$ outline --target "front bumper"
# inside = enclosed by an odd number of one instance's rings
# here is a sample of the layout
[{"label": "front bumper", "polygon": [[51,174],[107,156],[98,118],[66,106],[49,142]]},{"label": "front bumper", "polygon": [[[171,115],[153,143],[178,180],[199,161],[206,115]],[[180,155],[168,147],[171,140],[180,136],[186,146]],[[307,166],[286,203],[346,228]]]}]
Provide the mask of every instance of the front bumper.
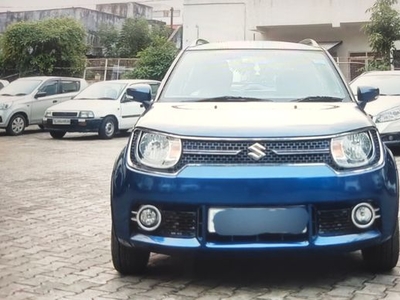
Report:
[{"label": "front bumper", "polygon": [[[324,165],[272,166],[189,166],[175,176],[168,176],[146,173],[129,168],[126,164],[125,151],[121,153],[114,166],[111,185],[111,202],[113,226],[116,235],[122,243],[136,247],[141,247],[153,252],[170,254],[175,252],[190,251],[210,252],[217,251],[251,251],[317,249],[351,251],[382,243],[392,236],[398,216],[398,182],[396,164],[390,152],[386,153],[385,163],[374,170],[344,174],[337,174],[329,167]],[[299,234],[272,234],[249,236],[222,236],[208,231],[208,212],[210,208],[280,208],[302,206],[307,212],[308,217],[306,231]],[[165,217],[160,229],[153,232],[146,232],[140,229],[132,218],[132,212],[146,204],[154,205],[159,208]],[[348,212],[360,202],[368,202],[378,209],[380,217],[371,228],[360,230],[350,224]]]},{"label": "front bumper", "polygon": [[380,134],[382,142],[383,142],[388,145],[400,145],[400,120],[396,120],[394,121],[381,123],[377,123],[376,125]]},{"label": "front bumper", "polygon": [[62,125],[54,124],[53,120],[55,119],[53,118],[45,118],[44,117],[43,122],[44,129],[51,131],[77,132],[98,132],[99,129],[102,121],[102,119],[91,119],[73,118],[69,118],[70,122],[70,124]]}]

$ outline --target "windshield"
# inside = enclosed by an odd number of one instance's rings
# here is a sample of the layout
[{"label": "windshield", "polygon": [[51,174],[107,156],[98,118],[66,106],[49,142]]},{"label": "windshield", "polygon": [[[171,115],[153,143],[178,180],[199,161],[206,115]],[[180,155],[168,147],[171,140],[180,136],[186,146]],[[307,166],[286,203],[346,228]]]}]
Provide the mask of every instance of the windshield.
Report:
[{"label": "windshield", "polygon": [[284,102],[308,99],[318,102],[333,101],[325,99],[335,99],[335,101],[351,101],[347,91],[342,81],[331,62],[323,52],[316,51],[253,49],[242,49],[234,50],[210,50],[188,51],[184,53],[168,80],[164,89],[158,101],[170,102],[183,101],[204,101],[204,99],[214,99],[231,101],[247,99],[249,101],[264,101]]},{"label": "windshield", "polygon": [[118,99],[124,90],[127,83],[102,81],[102,82],[93,83],[93,84],[89,86],[76,96],[74,99],[81,100],[114,100]]},{"label": "windshield", "polygon": [[16,80],[12,82],[1,90],[0,92],[0,96],[21,96],[31,94],[42,82],[42,80],[29,80],[23,79],[25,80]]},{"label": "windshield", "polygon": [[400,95],[400,75],[388,75],[390,74],[385,75],[381,74],[382,75],[370,75],[362,76],[357,78],[351,83],[351,87],[353,94],[357,95],[357,87],[362,86],[369,86],[379,88],[381,95]]}]

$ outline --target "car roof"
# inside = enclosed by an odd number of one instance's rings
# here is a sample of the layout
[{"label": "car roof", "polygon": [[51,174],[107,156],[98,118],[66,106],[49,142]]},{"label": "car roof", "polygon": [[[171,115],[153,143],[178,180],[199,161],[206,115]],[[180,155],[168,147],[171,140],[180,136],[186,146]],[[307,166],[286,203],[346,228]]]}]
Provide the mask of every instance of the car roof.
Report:
[{"label": "car roof", "polygon": [[62,79],[85,80],[82,78],[73,77],[55,76],[32,76],[28,77],[21,77],[16,80],[29,80],[36,79],[40,80],[55,79]]},{"label": "car roof", "polygon": [[232,41],[228,42],[223,42],[207,43],[199,45],[191,46],[187,48],[188,51],[199,50],[214,50],[237,49],[261,49],[284,50],[306,50],[323,51],[322,47],[316,46],[311,46],[301,43],[284,42],[276,41]]},{"label": "car roof", "polygon": [[99,81],[95,83],[98,83],[102,82],[115,83],[123,83],[127,84],[142,83],[160,83],[160,81],[147,79],[120,79],[118,80],[113,80]]},{"label": "car roof", "polygon": [[378,76],[395,75],[400,76],[400,70],[392,70],[388,71],[370,71],[366,72],[361,76],[372,76],[370,75]]}]

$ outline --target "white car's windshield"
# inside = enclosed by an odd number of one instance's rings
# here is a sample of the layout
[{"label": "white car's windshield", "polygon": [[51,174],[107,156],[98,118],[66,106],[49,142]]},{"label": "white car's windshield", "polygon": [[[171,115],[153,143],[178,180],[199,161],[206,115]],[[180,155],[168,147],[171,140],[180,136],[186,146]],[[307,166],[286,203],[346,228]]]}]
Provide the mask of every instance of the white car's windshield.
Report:
[{"label": "white car's windshield", "polygon": [[126,83],[112,82],[102,81],[104,82],[98,82],[93,84],[89,86],[76,96],[74,99],[79,100],[115,100],[119,98],[127,84]]},{"label": "white car's windshield", "polygon": [[357,94],[357,87],[362,86],[369,86],[379,88],[381,95],[400,95],[400,75],[374,75],[370,74],[372,75],[367,75],[359,77],[352,82],[351,87],[353,94]]},{"label": "white car's windshield", "polygon": [[0,96],[22,96],[30,94],[42,83],[42,80],[29,80],[25,79],[23,80],[17,80],[12,82],[1,90],[0,92]]},{"label": "white car's windshield", "polygon": [[240,49],[236,50],[210,50],[188,51],[183,55],[166,83],[166,87],[158,100],[172,102],[179,101],[272,101],[277,102],[300,101],[351,101],[349,95],[332,63],[323,52],[317,51],[250,49]]}]

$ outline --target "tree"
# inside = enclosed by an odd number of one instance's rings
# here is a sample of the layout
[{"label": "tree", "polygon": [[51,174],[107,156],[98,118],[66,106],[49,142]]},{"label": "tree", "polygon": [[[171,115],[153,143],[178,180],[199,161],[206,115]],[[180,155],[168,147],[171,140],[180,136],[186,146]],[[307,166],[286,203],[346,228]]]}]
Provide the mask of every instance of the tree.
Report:
[{"label": "tree", "polygon": [[10,68],[17,69],[22,75],[34,72],[44,75],[58,74],[59,75],[80,75],[84,67],[86,56],[85,31],[80,23],[70,18],[61,18],[57,19],[50,19],[34,22],[21,22],[10,25],[4,33],[2,47],[4,59],[4,63]]},{"label": "tree", "polygon": [[127,78],[148,79],[161,80],[164,76],[173,61],[177,55],[178,51],[174,43],[170,42],[164,37],[159,36],[154,38],[151,45],[142,51],[138,52],[138,60],[134,70],[128,73],[123,77]]},{"label": "tree", "polygon": [[375,55],[370,67],[376,69],[389,69],[393,61],[392,54],[396,50],[394,44],[395,41],[400,39],[400,16],[398,11],[393,8],[393,4],[397,4],[398,0],[376,0],[373,6],[366,11],[371,13],[370,22],[364,26],[364,30],[368,37],[369,44]]},{"label": "tree", "polygon": [[98,35],[100,39],[100,42],[103,48],[103,53],[105,57],[119,57],[119,53],[117,45],[119,40],[119,31],[114,27],[116,26],[110,26],[103,24],[99,27]]},{"label": "tree", "polygon": [[136,19],[128,18],[124,23],[120,32],[117,45],[119,49],[119,57],[136,57],[137,53],[151,44],[149,24],[145,19],[141,18]]}]

